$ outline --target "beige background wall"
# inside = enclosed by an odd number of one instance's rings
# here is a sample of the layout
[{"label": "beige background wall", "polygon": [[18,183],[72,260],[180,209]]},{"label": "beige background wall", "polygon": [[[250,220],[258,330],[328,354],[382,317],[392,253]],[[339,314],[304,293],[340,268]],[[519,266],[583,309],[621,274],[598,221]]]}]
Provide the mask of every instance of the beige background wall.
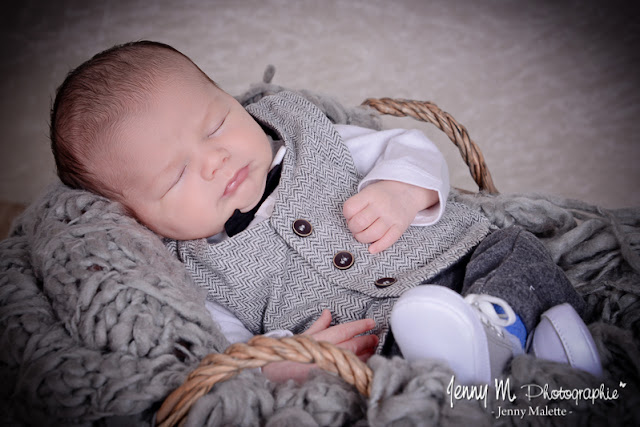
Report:
[{"label": "beige background wall", "polygon": [[[100,50],[119,43],[142,38],[168,42],[189,55],[227,91],[237,95],[259,80],[267,63],[277,67],[274,83],[293,88],[304,88],[331,95],[347,105],[356,105],[368,97],[401,97],[434,101],[464,124],[481,147],[500,191],[508,193],[537,191],[575,198],[609,207],[640,206],[640,137],[640,48],[639,14],[620,2],[481,0],[477,1],[365,0],[289,1],[285,0],[191,1],[114,0],[22,1],[12,8],[2,3],[2,22],[0,186],[0,200],[29,203],[55,176],[47,138],[50,100],[67,71]],[[439,144],[449,161],[454,186],[475,189],[459,156],[443,134],[425,126],[429,135]],[[415,126],[417,122],[396,119],[386,121],[389,126]]]}]

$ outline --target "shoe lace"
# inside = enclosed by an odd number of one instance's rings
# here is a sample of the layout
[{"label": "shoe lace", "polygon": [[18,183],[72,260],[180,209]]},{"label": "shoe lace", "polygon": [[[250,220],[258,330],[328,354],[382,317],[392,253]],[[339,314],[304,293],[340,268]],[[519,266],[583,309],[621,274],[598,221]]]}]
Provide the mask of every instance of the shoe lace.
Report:
[{"label": "shoe lace", "polygon": [[[465,300],[475,309],[481,321],[494,330],[502,337],[504,336],[504,328],[516,322],[516,314],[507,302],[500,298],[482,294],[470,294],[465,296]],[[505,313],[498,313],[493,305],[500,306]]]}]

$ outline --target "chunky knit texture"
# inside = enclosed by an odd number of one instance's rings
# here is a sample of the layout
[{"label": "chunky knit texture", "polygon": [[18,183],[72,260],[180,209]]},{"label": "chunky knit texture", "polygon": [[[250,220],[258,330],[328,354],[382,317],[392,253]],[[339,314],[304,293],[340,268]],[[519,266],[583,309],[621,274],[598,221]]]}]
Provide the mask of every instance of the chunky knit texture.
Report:
[{"label": "chunky knit texture", "polygon": [[[171,256],[159,238],[126,215],[119,205],[82,191],[70,190],[57,182],[16,221],[11,236],[0,243],[0,404],[2,423],[9,425],[92,425],[98,419],[101,425],[148,425],[158,403],[174,388],[206,353],[221,351],[227,344],[203,307],[204,298],[178,261]],[[489,425],[493,423],[542,425],[554,422],[563,425],[640,425],[640,261],[640,209],[606,210],[576,201],[540,195],[507,195],[493,196],[454,194],[454,199],[484,213],[496,227],[517,224],[539,236],[588,304],[586,317],[604,363],[605,379],[597,379],[567,367],[522,356],[513,360],[505,375],[517,400],[497,399],[490,390],[486,408],[482,400],[452,399],[448,391],[452,372],[443,364],[428,360],[413,363],[375,356],[369,363],[375,373],[372,394],[368,401],[333,375],[319,373],[304,384],[269,385],[257,372],[248,372],[214,387],[191,411],[186,425],[294,426],[303,425]],[[549,390],[605,387],[619,392],[616,400],[527,400],[519,386],[527,384],[549,385]],[[531,416],[495,419],[498,406],[509,409],[562,408],[572,412],[562,417]]]}]

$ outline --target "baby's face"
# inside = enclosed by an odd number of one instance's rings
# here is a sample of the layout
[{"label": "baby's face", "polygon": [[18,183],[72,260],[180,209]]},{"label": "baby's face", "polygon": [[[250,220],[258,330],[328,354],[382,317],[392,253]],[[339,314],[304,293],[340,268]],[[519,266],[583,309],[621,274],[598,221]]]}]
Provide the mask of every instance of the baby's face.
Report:
[{"label": "baby's face", "polygon": [[113,177],[110,180],[123,197],[122,202],[134,211],[139,220],[152,230],[163,236],[179,240],[187,240],[211,236],[223,230],[224,224],[236,209],[246,212],[258,203],[264,191],[266,176],[272,161],[272,150],[268,138],[262,129],[235,99],[212,84],[201,79],[177,76],[169,81],[162,83],[145,107],[127,118],[114,133],[116,143],[97,161],[95,173]]}]

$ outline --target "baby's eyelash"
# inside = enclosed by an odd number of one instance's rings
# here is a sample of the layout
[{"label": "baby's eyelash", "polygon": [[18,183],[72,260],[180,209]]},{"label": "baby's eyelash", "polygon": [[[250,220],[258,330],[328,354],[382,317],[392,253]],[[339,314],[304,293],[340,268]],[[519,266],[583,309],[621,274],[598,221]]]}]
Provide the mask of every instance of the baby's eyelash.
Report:
[{"label": "baby's eyelash", "polygon": [[208,137],[210,137],[214,134],[222,127],[226,120],[226,114],[221,123],[220,124],[216,126],[214,130],[213,131],[209,133]]},{"label": "baby's eyelash", "polygon": [[187,165],[184,165],[184,166],[178,176],[175,182],[176,183],[181,179],[184,174],[186,170]]},{"label": "baby's eyelash", "polygon": [[168,191],[174,188],[175,186],[180,180],[184,174],[186,170],[187,165],[184,165],[184,166],[167,191]]},{"label": "baby's eyelash", "polygon": [[169,193],[177,184],[180,180],[186,171],[187,166],[186,163],[180,172],[165,190],[163,196],[161,197],[163,197]]}]

